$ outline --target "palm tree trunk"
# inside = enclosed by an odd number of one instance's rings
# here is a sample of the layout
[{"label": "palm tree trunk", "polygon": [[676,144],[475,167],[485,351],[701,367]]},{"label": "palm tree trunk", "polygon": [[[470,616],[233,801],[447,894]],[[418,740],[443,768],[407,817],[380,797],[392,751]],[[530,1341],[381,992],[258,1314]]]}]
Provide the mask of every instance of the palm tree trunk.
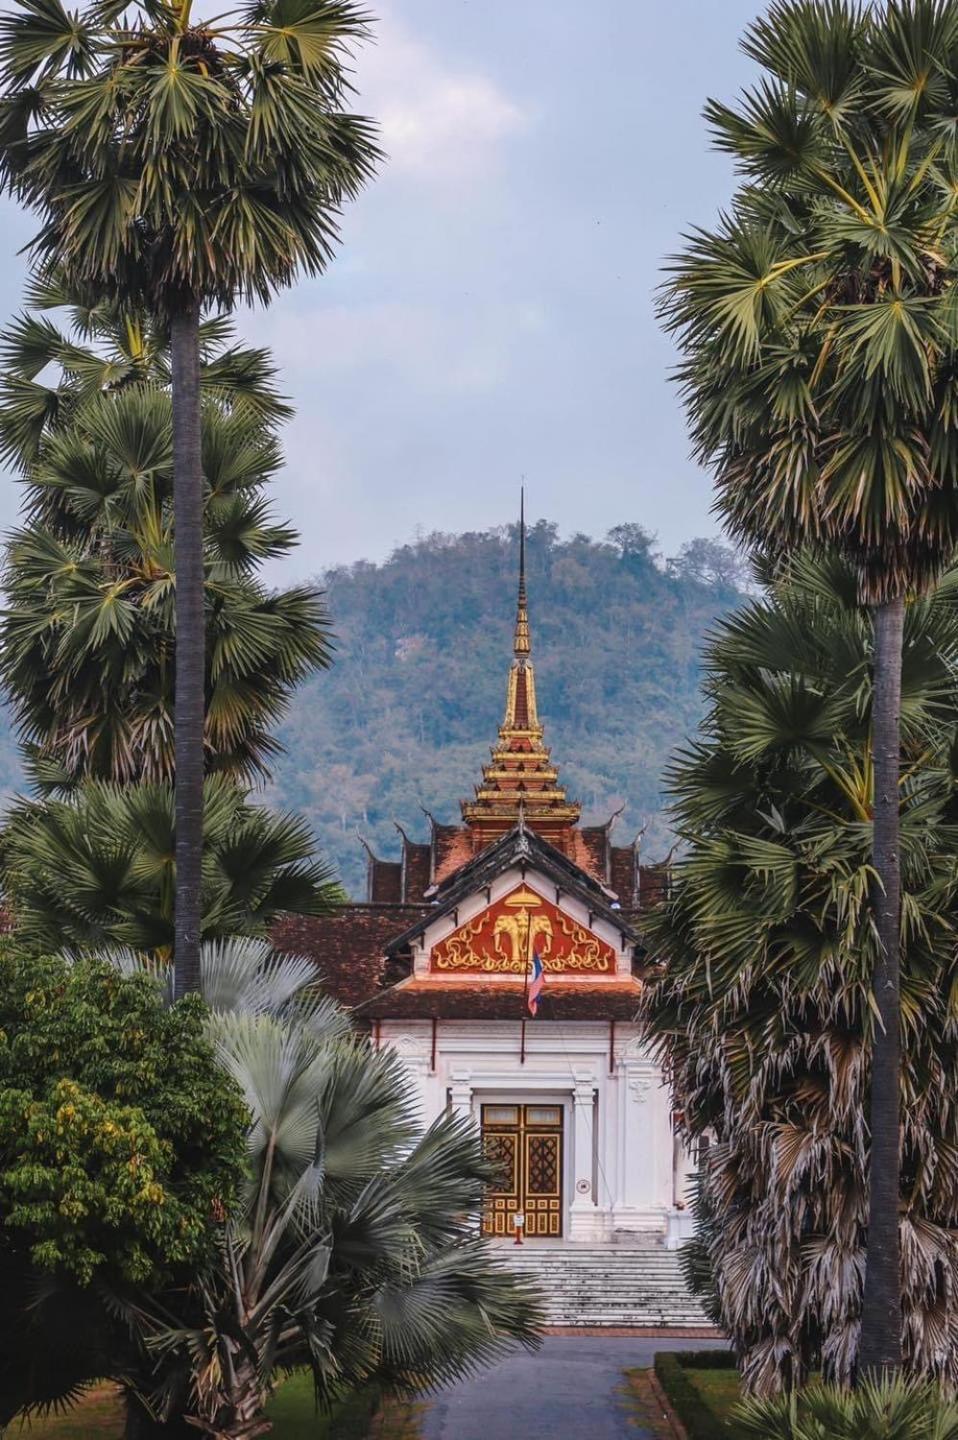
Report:
[{"label": "palm tree trunk", "polygon": [[199,988],[204,755],[205,649],[203,514],[203,481],[201,455],[199,324],[198,308],[190,306],[175,314],[171,327],[174,464],[174,511],[176,588],[175,727],[175,850],[176,872],[175,928],[175,994],[178,998]]},{"label": "palm tree trunk", "polygon": [[242,1358],[233,1370],[231,1392],[227,1401],[214,1423],[204,1422],[204,1426],[216,1440],[257,1440],[273,1431],[272,1422],[266,1417],[263,1406],[263,1388],[258,1371],[248,1358]]},{"label": "palm tree trunk", "polygon": [[131,1390],[125,1394],[125,1417],[124,1440],[197,1440],[199,1432],[184,1419],[177,1419],[164,1422],[154,1419]]},{"label": "palm tree trunk", "polygon": [[901,1292],[899,1210],[900,1188],[900,922],[901,906],[899,814],[901,685],[904,603],[900,597],[874,609],[874,662],[873,737],[874,777],[873,863],[876,874],[874,905],[879,944],[874,973],[874,994],[879,1020],[874,1027],[871,1080],[868,1233],[859,1363],[859,1375],[897,1372],[901,1365]]}]

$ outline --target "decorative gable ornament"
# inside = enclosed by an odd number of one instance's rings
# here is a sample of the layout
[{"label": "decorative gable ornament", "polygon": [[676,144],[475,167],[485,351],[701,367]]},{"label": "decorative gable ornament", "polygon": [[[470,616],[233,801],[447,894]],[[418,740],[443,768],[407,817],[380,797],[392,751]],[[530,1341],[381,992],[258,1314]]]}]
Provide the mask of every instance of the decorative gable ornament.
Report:
[{"label": "decorative gable ornament", "polygon": [[538,954],[548,974],[576,974],[615,975],[617,967],[616,951],[600,937],[577,922],[571,915],[523,884],[484,909],[432,948],[429,969],[434,974],[490,974],[525,975],[534,951]]}]

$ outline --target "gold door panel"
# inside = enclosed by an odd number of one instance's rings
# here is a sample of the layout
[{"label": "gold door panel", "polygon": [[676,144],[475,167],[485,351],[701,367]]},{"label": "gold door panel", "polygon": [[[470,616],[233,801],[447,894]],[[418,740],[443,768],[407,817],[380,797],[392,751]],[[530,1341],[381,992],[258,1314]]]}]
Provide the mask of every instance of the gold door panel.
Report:
[{"label": "gold door panel", "polygon": [[508,1133],[483,1130],[483,1149],[485,1156],[496,1168],[499,1173],[492,1190],[487,1194],[485,1211],[483,1219],[483,1230],[485,1234],[502,1236],[514,1233],[512,1217],[520,1208],[519,1165],[519,1132]]},{"label": "gold door panel", "polygon": [[561,1236],[561,1131],[550,1133],[525,1132],[524,1172],[525,1182],[523,1201],[525,1217],[525,1233],[529,1236]]},{"label": "gold door panel", "polygon": [[514,1216],[519,1212],[525,1215],[524,1236],[559,1238],[562,1233],[562,1107],[483,1105],[482,1110],[482,1133],[484,1154],[496,1167],[498,1175],[486,1197],[483,1219],[483,1233],[491,1236],[515,1236]]}]

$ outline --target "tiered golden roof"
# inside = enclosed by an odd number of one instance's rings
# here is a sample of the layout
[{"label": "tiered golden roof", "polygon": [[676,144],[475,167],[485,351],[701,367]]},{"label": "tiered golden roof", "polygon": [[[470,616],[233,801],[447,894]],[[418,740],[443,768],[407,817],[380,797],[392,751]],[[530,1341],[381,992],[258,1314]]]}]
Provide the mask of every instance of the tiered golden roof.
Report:
[{"label": "tiered golden roof", "polygon": [[523,504],[520,522],[520,561],[517,611],[514,636],[514,656],[508,679],[506,711],[490,764],[484,766],[482,783],[476,788],[475,800],[462,802],[462,815],[467,824],[491,830],[506,830],[522,820],[534,828],[552,829],[576,824],[580,815],[580,805],[568,801],[543,740],[543,728],[538,719],[534,670],[532,660],[525,569],[525,532]]}]

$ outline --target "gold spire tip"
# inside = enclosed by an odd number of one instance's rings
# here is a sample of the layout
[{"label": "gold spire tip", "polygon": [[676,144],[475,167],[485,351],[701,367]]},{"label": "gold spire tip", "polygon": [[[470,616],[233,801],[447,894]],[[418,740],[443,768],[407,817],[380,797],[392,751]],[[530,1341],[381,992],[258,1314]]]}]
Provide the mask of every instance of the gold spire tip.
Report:
[{"label": "gold spire tip", "polygon": [[514,639],[514,654],[517,659],[527,657],[531,651],[531,645],[527,603],[527,595],[525,569],[525,542],[524,487],[520,489],[520,525],[519,529],[520,551],[517,612]]}]

